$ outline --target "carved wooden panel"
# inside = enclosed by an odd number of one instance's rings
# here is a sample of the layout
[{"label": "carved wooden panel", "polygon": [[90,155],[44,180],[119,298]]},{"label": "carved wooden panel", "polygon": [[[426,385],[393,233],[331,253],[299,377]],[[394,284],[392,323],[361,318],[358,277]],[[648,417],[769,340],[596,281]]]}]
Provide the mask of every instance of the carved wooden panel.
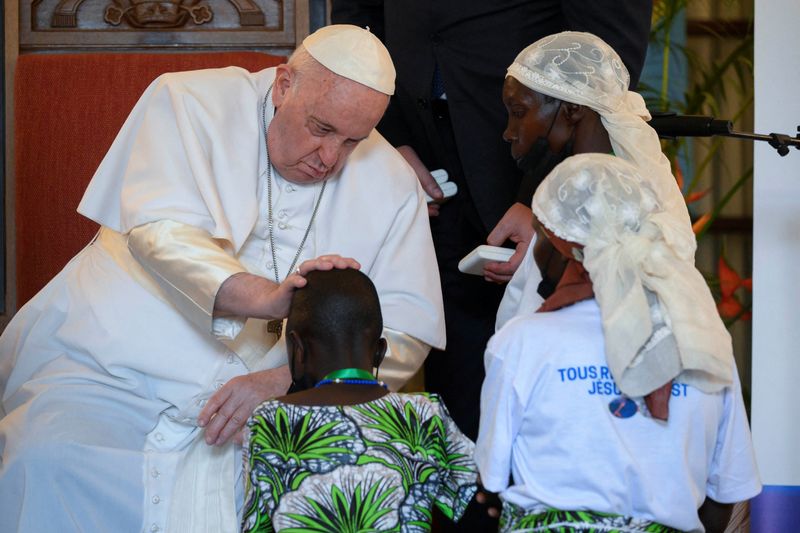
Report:
[{"label": "carved wooden panel", "polygon": [[292,49],[296,45],[295,2],[288,0],[19,0],[20,16],[20,49],[83,50],[97,48],[126,49],[190,47],[195,48],[215,48]]}]

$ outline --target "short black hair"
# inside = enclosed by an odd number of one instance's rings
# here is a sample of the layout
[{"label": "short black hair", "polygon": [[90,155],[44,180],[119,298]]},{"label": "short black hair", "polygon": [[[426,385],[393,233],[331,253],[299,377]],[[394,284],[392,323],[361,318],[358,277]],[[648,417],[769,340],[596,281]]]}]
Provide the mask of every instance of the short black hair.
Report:
[{"label": "short black hair", "polygon": [[368,276],[358,270],[352,269],[335,269],[327,271],[313,271],[306,274],[307,285],[295,291],[290,309],[287,324],[287,331],[295,330],[307,338],[335,346],[353,342],[365,336],[376,339],[381,337],[383,326],[382,317],[378,295],[374,285]]}]

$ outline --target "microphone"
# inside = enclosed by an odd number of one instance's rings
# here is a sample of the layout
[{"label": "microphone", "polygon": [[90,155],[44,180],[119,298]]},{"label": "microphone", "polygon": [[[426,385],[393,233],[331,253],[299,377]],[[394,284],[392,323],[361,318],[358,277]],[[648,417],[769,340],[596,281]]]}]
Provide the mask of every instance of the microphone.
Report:
[{"label": "microphone", "polygon": [[732,123],[728,120],[718,120],[711,116],[691,115],[679,115],[669,112],[667,113],[652,113],[652,118],[648,123],[657,132],[660,137],[668,138],[683,137],[709,137],[715,135],[730,135],[732,132]]},{"label": "microphone", "polygon": [[678,137],[709,137],[717,135],[743,139],[766,141],[782,156],[787,155],[791,146],[793,146],[800,151],[800,125],[797,129],[799,133],[793,137],[786,134],[772,133],[767,135],[734,131],[730,120],[718,120],[711,116],[693,115],[679,115],[674,112],[651,112],[652,119],[647,123],[657,132],[659,137],[667,139],[674,139]]}]

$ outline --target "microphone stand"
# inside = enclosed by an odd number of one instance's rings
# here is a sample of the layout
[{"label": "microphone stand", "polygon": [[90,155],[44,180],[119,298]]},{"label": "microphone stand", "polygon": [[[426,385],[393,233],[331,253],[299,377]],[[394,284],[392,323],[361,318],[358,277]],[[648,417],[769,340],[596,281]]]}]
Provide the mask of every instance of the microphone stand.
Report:
[{"label": "microphone stand", "polygon": [[779,156],[786,156],[789,152],[789,147],[793,146],[800,151],[800,126],[797,127],[798,133],[794,138],[786,134],[770,133],[769,135],[731,131],[726,135],[730,137],[755,140],[766,141],[771,146],[776,149]]},{"label": "microphone stand", "polygon": [[708,137],[717,135],[735,138],[764,141],[777,150],[780,156],[787,155],[791,146],[800,151],[800,125],[797,129],[799,133],[793,137],[787,134],[771,133],[767,135],[754,133],[741,132],[733,130],[731,121],[719,120],[709,116],[691,115],[678,115],[673,112],[653,112],[650,125],[654,128],[661,138],[674,140],[678,137]]}]

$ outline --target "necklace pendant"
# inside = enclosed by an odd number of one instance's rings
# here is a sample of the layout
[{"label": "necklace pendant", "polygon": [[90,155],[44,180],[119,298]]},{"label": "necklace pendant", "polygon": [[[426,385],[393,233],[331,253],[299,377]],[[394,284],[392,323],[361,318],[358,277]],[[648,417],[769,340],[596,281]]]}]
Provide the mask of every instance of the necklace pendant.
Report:
[{"label": "necklace pendant", "polygon": [[271,320],[267,322],[266,330],[269,333],[275,334],[277,338],[276,340],[280,339],[282,334],[283,324],[283,320]]}]

